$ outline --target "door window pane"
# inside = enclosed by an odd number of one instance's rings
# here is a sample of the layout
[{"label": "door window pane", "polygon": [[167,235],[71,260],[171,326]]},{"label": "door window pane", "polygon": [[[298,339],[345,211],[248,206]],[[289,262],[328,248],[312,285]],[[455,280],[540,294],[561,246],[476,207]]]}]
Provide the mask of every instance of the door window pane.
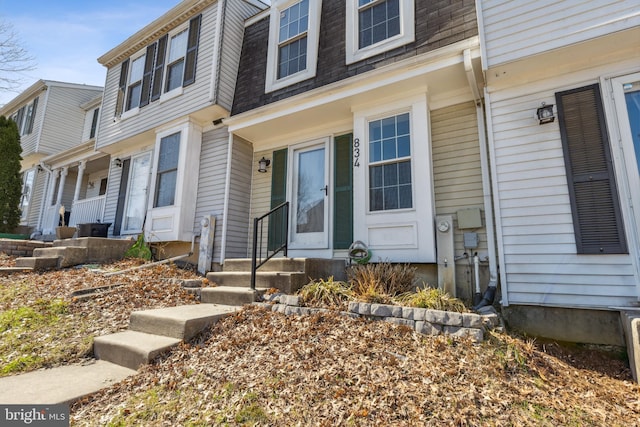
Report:
[{"label": "door window pane", "polygon": [[325,220],[324,216],[325,184],[325,148],[319,148],[314,150],[298,153],[297,191],[296,233],[304,233],[323,232]]},{"label": "door window pane", "polygon": [[132,159],[129,181],[129,188],[127,196],[126,208],[124,215],[124,231],[137,231],[142,230],[143,222],[146,211],[147,201],[147,186],[150,168],[150,156],[149,154]]}]

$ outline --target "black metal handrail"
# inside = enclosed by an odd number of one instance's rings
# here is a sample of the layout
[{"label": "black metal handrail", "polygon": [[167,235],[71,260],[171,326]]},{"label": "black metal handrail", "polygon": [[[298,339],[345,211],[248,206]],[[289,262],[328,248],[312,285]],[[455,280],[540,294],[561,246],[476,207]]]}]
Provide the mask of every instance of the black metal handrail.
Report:
[{"label": "black metal handrail", "polygon": [[[288,243],[289,213],[289,202],[284,202],[260,217],[254,219],[251,276],[251,289],[255,291],[256,277],[257,269],[263,265],[270,259],[281,251],[287,256]],[[262,258],[262,251],[264,244],[264,219],[269,217],[269,229],[267,233],[267,244],[266,257]]]}]

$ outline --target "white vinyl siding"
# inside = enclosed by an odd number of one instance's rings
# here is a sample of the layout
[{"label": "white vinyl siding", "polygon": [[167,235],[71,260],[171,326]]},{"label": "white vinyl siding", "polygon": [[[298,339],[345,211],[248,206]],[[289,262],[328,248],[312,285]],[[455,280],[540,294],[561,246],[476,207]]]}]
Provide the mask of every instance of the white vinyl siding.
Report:
[{"label": "white vinyl siding", "polygon": [[47,172],[39,172],[36,168],[36,173],[31,197],[29,211],[26,220],[26,225],[36,228],[39,222],[41,206],[43,202],[44,194],[47,182]]},{"label": "white vinyl siding", "polygon": [[496,172],[494,188],[498,188],[498,193],[504,272],[507,282],[508,304],[530,304],[572,307],[608,307],[624,305],[637,299],[633,264],[629,255],[577,255],[561,140],[557,122],[540,126],[532,114],[542,100],[553,101],[555,92],[567,88],[557,87],[511,98],[505,90],[500,99],[491,103],[491,119],[493,127],[495,167]]},{"label": "white vinyl siding", "polygon": [[83,89],[50,85],[46,103],[39,104],[38,109],[46,110],[41,132],[38,142],[37,152],[45,154],[54,154],[76,146],[83,142],[83,133],[85,121],[85,113],[79,106],[93,99],[102,92],[98,90]]},{"label": "white vinyl siding", "polygon": [[533,2],[516,2],[501,0],[488,0],[476,3],[484,25],[484,37],[487,54],[488,67],[515,60],[530,55],[534,55],[640,25],[640,9],[636,0],[601,0],[597,2],[585,0],[544,0]]},{"label": "white vinyl siding", "polygon": [[183,88],[183,94],[164,102],[154,101],[141,108],[137,114],[122,120],[114,120],[121,67],[119,63],[109,68],[107,73],[103,104],[100,121],[100,136],[97,142],[97,148],[99,149],[147,131],[175,119],[197,111],[212,105],[210,89],[214,47],[213,47],[218,3],[216,3],[203,11],[201,24],[197,58],[196,75],[195,83]]},{"label": "white vinyl siding", "polygon": [[[257,173],[257,166],[258,162],[263,156],[267,159],[273,160],[273,152],[286,147],[281,147],[270,150],[257,152],[253,154],[253,162],[251,192],[250,224],[248,231],[249,247],[247,252],[247,256],[251,255],[251,250],[253,231],[253,218],[259,217],[267,213],[271,208],[271,189],[272,169],[267,167],[267,173]],[[263,254],[267,251],[267,239],[264,237],[263,242],[264,244],[261,249]],[[265,220],[263,229],[266,234],[269,229],[268,224]]]},{"label": "white vinyl siding", "polygon": [[251,144],[241,138],[235,138],[233,146],[230,181],[230,187],[227,218],[227,234],[225,258],[243,258],[251,244],[251,240],[247,237],[247,225],[250,220],[249,212],[250,208],[250,194],[252,171],[258,163],[253,163],[253,148]]},{"label": "white vinyl siding", "polygon": [[[434,184],[436,215],[454,215],[454,242],[456,255],[465,252],[463,237],[464,231],[473,231],[479,234],[479,247],[475,250],[481,255],[487,253],[487,238],[485,226],[484,205],[476,112],[475,105],[471,103],[465,103],[430,112],[432,132],[432,152],[434,167]],[[457,228],[456,214],[459,209],[481,208],[483,228],[475,230],[461,230]]]}]

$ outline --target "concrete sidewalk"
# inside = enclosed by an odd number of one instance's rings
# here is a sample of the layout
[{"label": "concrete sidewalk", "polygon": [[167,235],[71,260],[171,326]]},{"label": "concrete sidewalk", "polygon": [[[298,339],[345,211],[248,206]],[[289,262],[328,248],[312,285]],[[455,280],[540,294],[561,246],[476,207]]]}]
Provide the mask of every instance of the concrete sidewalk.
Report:
[{"label": "concrete sidewalk", "polygon": [[70,365],[35,371],[19,375],[0,378],[0,404],[56,404],[69,403],[82,397],[100,390],[120,381],[131,375],[135,374],[137,371],[101,360],[96,360],[90,363]]}]

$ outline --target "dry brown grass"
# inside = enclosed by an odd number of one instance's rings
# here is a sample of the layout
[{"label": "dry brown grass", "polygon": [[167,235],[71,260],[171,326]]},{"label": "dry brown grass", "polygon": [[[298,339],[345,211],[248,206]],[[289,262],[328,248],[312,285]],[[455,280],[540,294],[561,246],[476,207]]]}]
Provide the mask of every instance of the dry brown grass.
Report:
[{"label": "dry brown grass", "polygon": [[351,266],[347,271],[349,281],[353,287],[353,291],[356,298],[366,302],[383,303],[390,303],[392,298],[400,294],[408,292],[416,287],[416,268],[406,264],[393,264],[385,262]]},{"label": "dry brown grass", "polygon": [[640,426],[640,387],[628,380],[623,381],[592,371],[577,368],[538,350],[534,343],[502,334],[492,334],[487,342],[480,344],[443,337],[423,337],[409,329],[382,322],[372,322],[331,314],[311,316],[287,316],[251,307],[221,321],[208,333],[142,370],[140,374],[72,406],[73,425],[203,425],[398,426],[439,425],[466,426]]}]

